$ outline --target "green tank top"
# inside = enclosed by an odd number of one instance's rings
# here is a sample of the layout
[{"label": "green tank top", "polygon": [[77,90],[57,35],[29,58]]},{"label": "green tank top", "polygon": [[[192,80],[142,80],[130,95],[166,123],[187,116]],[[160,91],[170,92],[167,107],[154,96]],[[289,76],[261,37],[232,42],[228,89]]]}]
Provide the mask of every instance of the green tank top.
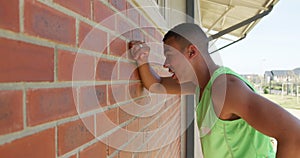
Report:
[{"label": "green tank top", "polygon": [[[211,89],[213,83],[217,77],[223,74],[228,74],[233,75],[237,77],[243,81],[254,91],[254,89],[248,81],[244,79],[239,75],[228,68],[225,67],[221,67],[215,71],[203,92],[202,97],[196,108],[197,122],[200,134],[200,139],[204,158],[275,158],[275,153],[272,146],[270,138],[256,130],[248,124],[245,120],[241,119],[230,121],[225,121],[218,118],[215,114],[211,98]],[[199,86],[196,91],[199,95]]]}]

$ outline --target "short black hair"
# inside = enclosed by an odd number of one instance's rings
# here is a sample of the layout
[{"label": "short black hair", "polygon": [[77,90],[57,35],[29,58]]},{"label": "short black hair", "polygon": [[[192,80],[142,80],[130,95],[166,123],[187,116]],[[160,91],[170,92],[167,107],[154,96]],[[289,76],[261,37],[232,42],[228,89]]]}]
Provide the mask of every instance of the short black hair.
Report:
[{"label": "short black hair", "polygon": [[163,42],[167,42],[165,41],[171,38],[176,38],[174,39],[182,45],[181,49],[182,48],[183,49],[189,45],[191,44],[191,42],[182,36],[175,32],[171,30],[169,31],[165,34],[165,35],[163,39]]},{"label": "short black hair", "polygon": [[163,42],[172,37],[174,37],[184,48],[190,44],[197,46],[197,47],[202,53],[207,52],[208,52],[208,43],[209,41],[205,33],[201,28],[199,25],[192,23],[183,23],[176,26],[170,30],[166,33],[163,39]]}]

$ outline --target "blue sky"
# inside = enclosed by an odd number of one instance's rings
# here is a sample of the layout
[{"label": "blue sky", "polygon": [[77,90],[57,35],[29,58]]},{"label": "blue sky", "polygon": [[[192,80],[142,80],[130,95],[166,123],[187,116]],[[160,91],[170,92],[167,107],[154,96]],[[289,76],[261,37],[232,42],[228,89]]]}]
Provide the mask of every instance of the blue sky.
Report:
[{"label": "blue sky", "polygon": [[250,31],[245,39],[235,44],[220,51],[221,58],[224,66],[228,66],[240,74],[262,74],[266,71],[275,70],[290,70],[300,66],[300,13],[299,8],[300,4],[300,0],[280,0],[269,15],[265,17]]}]

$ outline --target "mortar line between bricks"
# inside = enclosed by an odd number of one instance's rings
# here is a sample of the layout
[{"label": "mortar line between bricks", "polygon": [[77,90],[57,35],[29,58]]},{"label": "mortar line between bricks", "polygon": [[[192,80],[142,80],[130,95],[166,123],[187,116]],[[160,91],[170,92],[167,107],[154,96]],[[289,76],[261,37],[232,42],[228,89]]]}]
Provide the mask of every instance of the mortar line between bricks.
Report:
[{"label": "mortar line between bricks", "polygon": [[[108,32],[115,35],[120,35],[113,30],[111,30],[101,25],[98,24],[100,23],[97,23],[86,18],[81,15],[70,10],[64,7],[52,2],[50,2],[47,0],[37,0],[40,2],[48,6],[58,10],[68,15],[77,19],[78,18],[79,20],[89,24],[94,27],[98,28],[103,31]],[[131,24],[136,28],[140,28],[141,27],[136,24],[130,19],[126,17],[124,11],[120,11],[115,8],[107,2],[103,1],[99,1],[104,4],[111,9],[117,14],[123,18],[128,19]],[[141,12],[139,8],[137,11],[146,15],[146,16],[151,23],[155,24],[158,29],[160,28],[150,19],[148,14],[145,14],[145,12]],[[148,33],[141,29],[142,33],[150,35]],[[155,37],[149,36],[152,40],[156,41]],[[123,14],[120,14],[121,13]]]},{"label": "mortar line between bricks", "polygon": [[90,3],[90,9],[91,7],[90,14],[90,19],[94,20],[94,0],[91,0]]},{"label": "mortar line between bricks", "polygon": [[[64,118],[50,122],[46,122],[46,123],[30,127],[25,128],[24,130],[15,132],[0,136],[0,145],[19,139],[33,134],[38,133],[45,130],[52,128],[56,128],[55,127],[65,123],[74,121],[91,116],[98,113],[104,112],[108,110],[126,105],[132,101],[133,100],[129,100],[127,101],[126,101],[118,103],[104,107],[98,110],[91,111],[73,116],[67,117],[69,118]],[[146,96],[143,96],[139,98],[135,98],[134,100],[137,100]],[[125,126],[126,124],[127,123],[123,123],[122,126]]]},{"label": "mortar line between bricks", "polygon": [[[125,11],[120,11],[113,6],[109,3],[105,1],[101,0],[99,1],[101,2],[108,7],[113,10],[117,14],[123,18],[128,19],[128,21],[129,23],[137,28],[140,28],[140,26],[135,23],[129,18],[128,18],[124,15],[126,15],[126,11],[125,13],[126,9]],[[148,19],[148,23],[149,21],[150,20],[151,24],[152,23],[160,30],[161,30],[157,25],[157,24],[152,22],[154,21],[150,19],[149,18],[150,16],[143,11],[140,11],[142,10],[138,7],[139,8],[135,11],[137,11],[141,14],[147,15],[146,16]],[[157,41],[154,37],[150,36],[149,36],[152,40]],[[149,35],[148,33],[143,30],[140,30],[144,33]],[[131,5],[134,4],[131,0],[130,2],[128,1]],[[137,6],[136,4],[135,6]],[[123,14],[120,14],[121,13]]]},{"label": "mortar line between bricks", "polygon": [[78,18],[76,18],[75,25],[75,39],[76,37],[75,42],[76,47],[79,47],[79,29],[80,25],[79,27],[80,23],[80,22]]},{"label": "mortar line between bricks", "polygon": [[55,137],[54,135],[55,139],[54,137],[55,141],[54,139],[55,143],[54,141],[55,145],[55,157],[57,158],[58,156],[58,128],[59,127],[55,126]]},{"label": "mortar line between bricks", "polygon": [[[159,153],[162,152],[162,148],[160,148]],[[167,151],[166,151],[162,154],[165,155]],[[167,139],[169,139],[170,135],[169,136],[168,134]],[[176,134],[178,133],[174,133],[172,134]],[[170,146],[167,147],[170,148]]]},{"label": "mortar line between bricks", "polygon": [[52,88],[50,89],[57,88],[73,88],[87,86],[93,86],[108,85],[106,86],[113,85],[124,85],[136,83],[140,83],[140,80],[133,80],[128,82],[127,80],[123,80],[117,81],[118,80],[114,81],[77,81],[57,82],[53,83],[47,82],[23,82],[15,83],[11,82],[7,83],[0,83],[0,90],[22,90],[23,88],[30,89],[43,89]]},{"label": "mortar line between bricks", "polygon": [[95,112],[94,117],[94,131],[93,131],[96,136],[97,133],[97,127],[96,129],[97,125],[97,114]]},{"label": "mortar line between bricks", "polygon": [[[59,158],[69,157],[70,156],[77,152],[75,151],[80,151],[98,142],[107,137],[121,128],[126,126],[136,119],[137,119],[138,116],[136,116],[125,122],[124,122],[116,127],[106,132],[100,136],[95,138],[95,139],[87,143],[82,145],[63,155],[59,156]],[[120,105],[114,104],[118,106],[114,107],[114,108],[118,107],[122,107]],[[130,142],[126,143],[128,145],[129,143]],[[106,111],[105,109],[103,112]],[[98,112],[94,113],[97,114],[97,113]],[[107,110],[109,109],[108,107]],[[124,105],[126,105],[125,103]],[[134,138],[136,138],[135,136]],[[96,129],[96,126],[95,127]]]},{"label": "mortar line between bricks", "polygon": [[[65,123],[74,121],[78,120],[82,118],[88,117],[94,114],[93,111],[82,114],[73,116],[66,118],[61,119],[50,122],[46,122],[46,123],[30,127],[28,127],[21,131],[18,131],[16,132],[3,135],[0,136],[0,145],[2,145],[6,143],[11,142],[18,139],[35,134],[40,132],[51,128],[55,128],[57,126]],[[110,108],[106,107],[99,110],[97,110],[97,113],[103,112],[109,109]]]},{"label": "mortar line between bricks", "polygon": [[16,132],[7,134],[5,135],[0,136],[0,145],[2,145],[6,143],[8,143],[21,138],[35,134],[51,128],[53,128],[58,124],[62,124],[68,122],[74,121],[79,119],[79,117],[80,116],[76,115],[75,116],[63,119],[56,121],[51,122],[39,125],[31,127],[27,127],[27,128],[21,131]]},{"label": "mortar line between bricks", "polygon": [[[166,140],[170,138],[170,135],[168,135],[164,138],[166,138]],[[159,151],[159,153],[156,153],[158,154],[163,151],[161,150],[164,148],[160,148]],[[165,155],[166,151],[162,154]],[[176,133],[173,133],[174,136]],[[170,148],[170,146],[167,147]],[[169,143],[169,145],[170,145],[170,144]],[[158,155],[156,155],[156,156],[157,156]]]},{"label": "mortar line between bricks", "polygon": [[[145,15],[145,17],[149,20],[147,21],[153,24],[157,27],[158,31],[159,29],[161,33],[166,33],[162,30],[167,30],[169,29],[164,27],[164,28],[159,27],[157,23],[154,23],[156,22],[149,17],[152,16],[148,14],[144,9],[142,11],[142,7],[140,5],[139,6],[137,2],[134,2],[137,0],[129,0],[131,1],[126,1],[128,2],[133,6],[137,6],[134,8],[137,8],[137,10],[141,15]],[[158,41],[156,39],[152,37],[150,36],[153,40],[154,39],[154,41]],[[131,18],[130,21],[132,21]],[[133,22],[132,22],[133,24],[135,23]],[[147,31],[146,33],[148,34]]]},{"label": "mortar line between bricks", "polygon": [[[80,151],[88,147],[93,145],[99,141],[100,141],[105,138],[107,137],[118,130],[119,129],[127,125],[131,122],[137,118],[135,117],[136,118],[132,118],[132,119],[125,122],[112,129],[111,130],[106,132],[100,136],[96,137],[94,138],[96,139],[91,140],[91,141],[84,144],[63,155],[59,156],[59,158],[61,158],[68,157],[72,155],[78,151]],[[96,130],[96,125],[95,128]]]},{"label": "mortar line between bricks", "polygon": [[[107,32],[116,36],[120,35],[118,34],[113,30],[111,30],[99,24],[84,17],[79,14],[57,4],[52,2],[50,2],[47,0],[37,0],[40,2],[48,6],[63,12],[70,16],[80,20],[93,26],[103,31]],[[128,19],[130,24],[132,24],[136,28],[140,28],[140,26],[134,23],[131,19],[126,17],[124,12],[125,11],[121,12],[112,6],[107,2],[103,1],[99,1],[104,4],[111,9],[117,14],[123,18]],[[149,20],[149,15],[144,12],[140,11],[140,9],[137,9],[138,12],[145,15],[148,19],[148,23],[150,19],[150,23],[154,24],[160,31],[161,29],[156,25],[158,24],[154,23],[153,22],[150,18]],[[154,37],[150,36],[149,36],[153,41],[157,41]],[[148,33],[141,29],[141,31],[145,34],[149,35]],[[122,36],[125,40],[126,38]],[[121,13],[123,14],[120,14]]]},{"label": "mortar line between bricks", "polygon": [[[175,111],[180,107],[174,107],[176,108],[172,113],[171,115],[170,113],[170,116],[167,121],[171,122],[172,121],[175,119],[176,119],[176,114],[175,117],[173,119],[170,117],[175,116],[173,115],[177,112]],[[152,137],[153,139],[154,135],[153,135],[145,141],[144,144],[139,147],[138,150],[141,150],[146,144],[147,143],[151,140]],[[145,126],[144,130],[157,120],[159,118],[155,118],[157,119],[151,121],[150,123]],[[175,103],[170,107],[172,107],[177,104]],[[168,110],[171,108],[166,109]],[[163,115],[162,113],[160,116]],[[163,111],[166,112],[168,111]]]},{"label": "mortar line between bricks", "polygon": [[[76,103],[75,104],[77,105],[75,105],[77,112],[77,113],[81,114],[81,111],[79,103],[80,104],[79,96],[80,98],[80,87],[76,87]],[[74,97],[74,93],[73,91],[73,95]]]},{"label": "mortar line between bricks", "polygon": [[58,75],[57,77],[58,73],[57,75],[58,71],[58,51],[56,47],[54,47],[54,63],[53,61],[54,67],[54,73],[53,71],[54,75],[53,74],[54,78],[54,82],[57,82],[58,80]]},{"label": "mortar line between bricks", "polygon": [[[69,157],[70,156],[77,152],[75,151],[80,151],[96,143],[100,140],[100,141],[105,138],[107,137],[121,128],[126,126],[139,117],[137,116],[136,116],[125,122],[112,129],[111,130],[106,132],[100,136],[95,138],[95,139],[87,143],[80,146],[65,154],[60,156],[59,158]],[[115,104],[114,107],[106,107],[106,110],[101,111],[103,112],[112,108],[120,107],[123,105]],[[97,112],[93,111],[94,115],[100,112]],[[144,112],[139,115],[141,115],[146,112]],[[127,144],[127,145],[131,142],[129,142],[125,144]],[[98,126],[95,126],[95,130],[97,127]],[[168,108],[168,109],[173,106],[173,105]],[[135,136],[132,140],[136,138]],[[125,102],[124,105],[127,105]],[[174,102],[173,104],[175,104]],[[88,117],[87,115],[86,117]]]},{"label": "mortar line between bricks", "polygon": [[106,32],[115,33],[115,31],[109,29],[103,26],[97,25],[99,24],[95,22],[90,20],[87,18],[73,11],[58,4],[51,2],[50,2],[47,0],[37,0],[41,3],[43,3],[43,4],[67,15],[84,22],[92,26],[98,26],[96,27]]},{"label": "mortar line between bricks", "polygon": [[[97,64],[100,59],[94,58],[94,75],[93,73],[94,76],[92,77],[96,78],[97,74],[97,66],[98,68]],[[74,71],[74,70],[73,69],[73,71]]]},{"label": "mortar line between bricks", "polygon": [[[146,126],[145,127],[143,130],[144,130],[148,127],[154,122],[161,116],[166,112],[172,107],[176,105],[176,100],[174,104],[173,102],[173,105],[172,105],[167,109],[162,112],[157,118],[156,116],[156,119],[152,121]],[[150,141],[152,137],[153,139],[154,135],[151,136],[151,137],[146,140],[143,144],[144,145],[142,145],[137,149],[139,150],[143,148],[146,144],[146,143]],[[175,120],[175,118],[171,119],[173,120],[169,120],[171,121]],[[170,115],[173,116],[173,115],[176,111]],[[161,138],[163,135],[160,136],[160,137]],[[156,143],[158,143],[157,141]]]},{"label": "mortar line between bricks", "polygon": [[2,37],[8,39],[20,41],[31,44],[42,46],[46,47],[55,48],[55,47],[60,50],[64,50],[87,55],[105,59],[116,61],[120,61],[124,62],[135,63],[135,61],[133,60],[120,57],[116,56],[112,56],[93,51],[75,47],[69,45],[59,44],[61,43],[56,43],[53,41],[49,41],[46,39],[41,38],[34,36],[30,36],[19,33],[16,33],[11,31],[0,29],[0,37]]},{"label": "mortar line between bricks", "polygon": [[19,0],[19,23],[20,27],[19,25],[20,29],[20,32],[23,33],[24,33],[24,0]]},{"label": "mortar line between bricks", "polygon": [[111,130],[106,132],[102,135],[98,137],[96,137],[92,140],[72,150],[67,153],[66,153],[63,155],[59,156],[59,158],[63,158],[71,156],[75,153],[76,153],[91,146],[100,141],[104,138],[108,137],[110,135],[115,132],[119,129],[126,125],[125,123],[121,123],[123,124],[119,125],[116,127],[112,129]]},{"label": "mortar line between bricks", "polygon": [[27,107],[26,103],[27,97],[26,92],[26,88],[23,88],[22,92],[23,94],[23,106],[22,104],[23,108],[23,129],[26,129],[27,127]]},{"label": "mortar line between bricks", "polygon": [[[168,136],[167,140],[172,136],[168,135],[167,138]],[[168,147],[170,150],[171,148],[170,143]],[[166,150],[163,155],[164,155],[166,154],[168,150]],[[173,135],[177,134],[175,133],[174,131]],[[163,157],[164,157],[165,156],[163,156]]]},{"label": "mortar line between bricks", "polygon": [[[143,128],[138,131],[138,132],[142,132],[154,122],[167,111],[175,105],[176,105],[176,102],[180,100],[179,99],[175,101],[173,102],[175,103],[173,103],[165,109],[164,110],[156,119],[151,121],[148,125],[143,127]],[[128,141],[128,142],[124,144],[118,149],[115,149],[117,150],[108,157],[111,158],[115,156],[117,154],[128,145],[137,137],[138,137],[138,133],[135,137],[133,137],[129,140]],[[130,124],[133,120],[130,120],[125,123],[127,123],[126,125]],[[146,112],[143,112],[137,116],[136,117],[134,120],[138,117],[142,115],[142,114]],[[155,108],[156,108],[156,106],[155,104],[151,110]],[[156,104],[158,105],[161,103]]]}]

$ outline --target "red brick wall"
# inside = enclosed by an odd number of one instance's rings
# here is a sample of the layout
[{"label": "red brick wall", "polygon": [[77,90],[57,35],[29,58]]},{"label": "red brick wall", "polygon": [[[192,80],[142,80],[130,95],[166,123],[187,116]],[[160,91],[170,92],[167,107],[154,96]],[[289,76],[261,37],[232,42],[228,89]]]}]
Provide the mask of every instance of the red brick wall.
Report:
[{"label": "red brick wall", "polygon": [[[38,158],[42,157],[47,158],[70,157],[74,158],[113,157],[125,158],[130,157],[180,157],[181,149],[181,116],[180,97],[151,94],[142,87],[135,63],[129,56],[127,43],[131,40],[143,40],[154,45],[161,42],[162,34],[144,14],[132,3],[125,0],[67,0],[0,0],[0,157],[11,158]],[[153,52],[151,58],[155,63],[163,61],[161,53]],[[158,46],[152,50],[159,50]]]}]

